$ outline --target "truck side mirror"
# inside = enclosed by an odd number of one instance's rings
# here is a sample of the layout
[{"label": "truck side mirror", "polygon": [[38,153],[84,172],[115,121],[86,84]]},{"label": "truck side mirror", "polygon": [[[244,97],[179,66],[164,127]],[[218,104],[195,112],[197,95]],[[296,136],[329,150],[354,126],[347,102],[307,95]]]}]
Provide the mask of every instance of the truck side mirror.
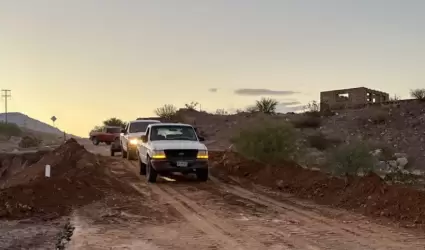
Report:
[{"label": "truck side mirror", "polygon": [[205,138],[201,136],[198,136],[200,142],[201,140],[201,142],[206,140],[205,139]]},{"label": "truck side mirror", "polygon": [[121,133],[126,134],[126,130],[125,129],[121,129]]},{"label": "truck side mirror", "polygon": [[142,142],[147,142],[147,136],[145,135],[143,135],[140,137]]}]

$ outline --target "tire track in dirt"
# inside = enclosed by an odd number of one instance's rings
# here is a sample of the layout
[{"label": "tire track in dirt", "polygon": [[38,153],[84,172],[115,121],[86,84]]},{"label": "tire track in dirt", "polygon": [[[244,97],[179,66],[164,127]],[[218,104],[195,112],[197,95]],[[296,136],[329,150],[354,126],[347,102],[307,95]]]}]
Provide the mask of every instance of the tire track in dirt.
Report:
[{"label": "tire track in dirt", "polygon": [[[166,184],[167,191],[174,196],[186,203],[203,216],[219,227],[225,227],[223,230],[230,232],[236,237],[246,243],[251,247],[255,247],[252,249],[294,249],[317,250],[330,249],[327,247],[323,248],[316,245],[316,243],[290,233],[278,230],[270,225],[271,224],[264,225],[264,223],[257,223],[262,225],[261,231],[250,231],[249,233],[241,231],[239,225],[226,223],[225,221],[233,222],[236,217],[231,217],[219,218],[214,214],[214,210],[209,210],[205,208],[193,201],[193,197],[188,197],[192,194],[186,190],[182,191],[182,186],[170,185]],[[275,239],[272,246],[267,246],[261,243],[264,239],[259,238],[259,232],[273,235]],[[219,189],[214,185],[205,183],[202,186],[208,189]]]},{"label": "tire track in dirt", "polygon": [[[235,239],[231,237],[221,230],[210,223],[204,218],[194,211],[189,209],[185,206],[179,201],[172,196],[161,188],[155,185],[151,185],[151,190],[165,200],[184,216],[193,226],[199,229],[215,239],[220,242],[222,246],[226,249],[237,249],[241,250],[246,249],[239,244]],[[141,189],[138,186],[133,184],[132,186],[137,190]]]},{"label": "tire track in dirt", "polygon": [[[262,205],[267,206],[275,210],[288,215],[298,220],[331,231],[336,233],[321,238],[320,240],[327,240],[351,243],[355,244],[356,242],[360,245],[361,249],[407,249],[423,249],[424,241],[412,244],[419,239],[417,236],[398,233],[394,233],[386,228],[379,226],[378,227],[385,231],[376,232],[370,229],[366,230],[363,228],[354,228],[336,223],[331,219],[325,217],[319,216],[315,213],[311,212],[306,209],[301,210],[303,207],[291,205],[292,202],[281,202],[261,194],[252,192],[239,186],[231,185],[226,184],[214,177],[209,177],[219,188],[238,196]],[[411,243],[406,245],[407,242]]]}]

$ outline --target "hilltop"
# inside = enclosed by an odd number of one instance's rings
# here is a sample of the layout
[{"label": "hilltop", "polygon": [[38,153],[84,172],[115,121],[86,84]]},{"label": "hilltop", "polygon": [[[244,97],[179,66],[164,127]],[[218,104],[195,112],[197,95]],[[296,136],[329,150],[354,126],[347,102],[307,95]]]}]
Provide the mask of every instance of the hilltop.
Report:
[{"label": "hilltop", "polygon": [[[30,117],[22,113],[18,112],[10,112],[12,113],[8,113],[7,118],[8,118],[8,122],[17,124],[19,127],[28,129],[33,131],[51,134],[59,135],[63,135],[63,131],[60,130],[50,125]],[[0,121],[5,121],[5,113],[0,113]]]}]

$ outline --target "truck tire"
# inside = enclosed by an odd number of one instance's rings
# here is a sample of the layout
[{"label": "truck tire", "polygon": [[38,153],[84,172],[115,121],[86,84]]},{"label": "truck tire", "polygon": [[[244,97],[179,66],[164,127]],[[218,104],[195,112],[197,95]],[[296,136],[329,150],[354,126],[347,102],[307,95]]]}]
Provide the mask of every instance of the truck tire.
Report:
[{"label": "truck tire", "polygon": [[140,175],[146,175],[146,164],[144,164],[139,156],[139,153],[137,153],[138,158],[137,156],[137,158],[139,163]]},{"label": "truck tire", "polygon": [[121,154],[122,158],[127,158],[127,153],[121,145]]},{"label": "truck tire", "polygon": [[130,151],[129,146],[127,146],[127,151],[126,156],[127,154],[127,160],[133,160],[137,159],[135,157],[135,150],[131,150]]},{"label": "truck tire", "polygon": [[204,169],[197,169],[196,171],[196,175],[198,180],[204,182],[208,180],[209,172],[208,168]]},{"label": "truck tire", "polygon": [[99,145],[99,139],[98,141],[97,137],[93,137],[92,139],[92,143],[95,145]]},{"label": "truck tire", "polygon": [[110,156],[114,156],[115,154],[115,152],[111,147],[110,152]]},{"label": "truck tire", "polygon": [[147,181],[151,183],[155,183],[157,179],[157,175],[158,175],[156,171],[152,166],[151,161],[149,155],[147,158],[146,173],[146,177]]}]

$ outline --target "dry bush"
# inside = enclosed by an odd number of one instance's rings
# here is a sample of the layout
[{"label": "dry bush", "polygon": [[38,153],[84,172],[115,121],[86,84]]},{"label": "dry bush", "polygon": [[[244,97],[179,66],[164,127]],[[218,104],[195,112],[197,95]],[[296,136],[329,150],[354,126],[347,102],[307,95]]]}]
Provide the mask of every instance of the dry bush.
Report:
[{"label": "dry bush", "polygon": [[19,147],[23,148],[38,147],[41,143],[42,141],[39,139],[35,137],[31,136],[24,136],[21,140],[19,144]]},{"label": "dry bush", "polygon": [[8,138],[12,136],[21,136],[22,132],[21,128],[16,124],[14,123],[10,123],[0,122],[0,135],[2,135]]},{"label": "dry bush", "polygon": [[277,163],[283,160],[293,160],[297,152],[297,140],[298,138],[296,130],[288,123],[282,123],[280,124],[265,124],[261,126],[249,129],[241,130],[239,134],[232,138],[232,142],[238,152],[247,158],[269,163]]},{"label": "dry bush", "polygon": [[311,135],[307,137],[307,140],[310,146],[322,151],[325,150],[331,146],[332,146],[332,141],[327,138],[323,133],[316,133],[318,134]]},{"label": "dry bush", "polygon": [[276,108],[279,103],[277,100],[270,98],[261,98],[261,100],[257,100],[256,103],[256,107],[258,111],[267,114],[272,114],[276,113]]},{"label": "dry bush", "polygon": [[360,142],[354,142],[342,145],[334,150],[331,160],[329,164],[332,173],[338,175],[357,175],[361,170],[364,174],[373,170],[376,163],[376,159],[370,154],[370,148],[367,144]]},{"label": "dry bush", "polygon": [[366,109],[363,111],[359,117],[360,122],[364,125],[370,123],[377,125],[380,124],[384,124],[389,120],[390,116],[388,112],[388,111],[383,110],[374,108],[376,109]]},{"label": "dry bush", "polygon": [[318,128],[320,127],[322,122],[321,117],[316,116],[312,115],[308,115],[304,114],[296,117],[290,122],[297,128]]}]

